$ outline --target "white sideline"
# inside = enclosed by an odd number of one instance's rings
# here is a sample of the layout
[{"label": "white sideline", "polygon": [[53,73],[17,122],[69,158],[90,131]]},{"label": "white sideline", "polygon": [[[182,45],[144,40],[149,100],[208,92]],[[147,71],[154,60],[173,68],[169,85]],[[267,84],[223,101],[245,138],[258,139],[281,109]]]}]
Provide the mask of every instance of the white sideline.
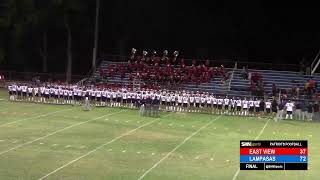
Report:
[{"label": "white sideline", "polygon": [[31,117],[18,120],[2,124],[0,126],[1,127],[11,124],[12,124],[23,121],[31,119],[35,119],[37,118],[44,117],[54,114],[61,112],[72,110],[72,108],[68,108],[70,109],[65,109],[61,110],[48,113],[44,114],[43,114],[36,116]]},{"label": "white sideline", "polygon": [[[265,124],[261,131],[259,133],[254,140],[258,140],[263,132],[264,132],[264,130],[269,122],[271,120],[269,119]],[[238,168],[232,179],[232,180],[236,180],[237,177],[240,172],[240,168]]]},{"label": "white sideline", "polygon": [[[117,140],[134,132],[143,127],[153,123],[154,122],[159,120],[162,118],[156,118],[155,120],[151,121],[140,126],[121,135],[97,147],[90,151],[75,159],[67,163],[51,172],[40,178],[37,180],[42,180],[55,173],[66,167],[87,156],[93,153],[107,145],[112,143]],[[168,114],[163,117],[166,117],[171,114]]]},{"label": "white sideline", "polygon": [[168,153],[161,159],[156,163],[142,175],[137,179],[140,180],[142,179],[155,168],[164,160],[167,158],[175,151],[186,142],[201,131],[201,130],[205,128],[211,124],[215,121],[217,121],[221,116],[221,115],[219,116],[213,120],[210,121],[204,125],[196,131],[189,136],[184,139],[184,140]]},{"label": "white sideline", "polygon": [[58,133],[63,131],[74,127],[77,126],[93,121],[98,120],[96,119],[100,119],[104,117],[109,116],[122,112],[123,110],[117,112],[113,113],[112,113],[98,117],[93,119],[78,123],[74,124],[59,130],[53,132],[46,135],[30,141],[24,143],[11,148],[4,151],[0,152],[0,156],[6,153],[21,147],[26,145],[30,144],[39,140],[41,140]]}]

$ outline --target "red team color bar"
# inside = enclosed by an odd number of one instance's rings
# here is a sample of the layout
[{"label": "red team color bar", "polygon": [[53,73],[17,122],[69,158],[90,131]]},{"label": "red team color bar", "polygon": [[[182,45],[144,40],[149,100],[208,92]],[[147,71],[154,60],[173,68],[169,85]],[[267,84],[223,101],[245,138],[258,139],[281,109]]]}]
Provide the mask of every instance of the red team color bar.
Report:
[{"label": "red team color bar", "polygon": [[242,148],[244,147],[240,148],[240,155],[308,155],[308,149],[306,148]]}]

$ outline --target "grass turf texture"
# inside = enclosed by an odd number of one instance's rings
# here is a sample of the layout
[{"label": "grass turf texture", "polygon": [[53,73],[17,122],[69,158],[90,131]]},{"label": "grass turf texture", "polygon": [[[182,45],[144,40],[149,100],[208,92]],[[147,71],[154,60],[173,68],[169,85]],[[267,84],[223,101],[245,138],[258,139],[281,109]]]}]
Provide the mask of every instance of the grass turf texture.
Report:
[{"label": "grass turf texture", "polygon": [[[241,171],[237,176],[238,180],[246,179],[250,180],[265,179],[282,180],[291,179],[319,179],[320,175],[320,123],[302,122],[285,120],[279,123],[271,121],[267,124],[267,119],[261,119],[244,117],[224,116],[220,117],[213,115],[190,113],[172,113],[162,112],[160,119],[140,117],[137,110],[125,110],[119,113],[122,109],[112,108],[96,108],[88,112],[83,111],[81,107],[74,107],[66,105],[50,105],[30,103],[12,102],[0,100],[0,179],[38,179],[44,176],[60,167],[62,168],[46,177],[48,179],[137,179],[158,162],[181,143],[182,144],[143,178],[152,180],[159,179],[215,179],[220,180],[233,178],[239,167],[239,140],[246,139],[252,140],[256,138],[266,124],[266,126],[259,139],[264,140],[280,139],[309,140],[309,171]],[[184,140],[209,122],[216,120],[183,143]],[[146,123],[150,123],[125,136],[120,136]],[[0,90],[0,99],[7,99],[6,91]],[[115,138],[116,140],[104,146],[100,146]],[[83,157],[67,165],[66,164],[82,156]],[[111,113],[118,113],[108,116],[104,116]]]}]

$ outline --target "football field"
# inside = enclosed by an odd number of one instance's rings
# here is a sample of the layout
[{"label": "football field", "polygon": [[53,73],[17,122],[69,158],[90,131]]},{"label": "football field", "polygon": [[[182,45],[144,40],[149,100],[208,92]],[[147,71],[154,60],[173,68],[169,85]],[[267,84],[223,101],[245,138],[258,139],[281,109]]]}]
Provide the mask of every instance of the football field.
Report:
[{"label": "football field", "polygon": [[[278,122],[267,119],[260,119],[252,117],[223,116],[194,113],[178,113],[162,112],[160,118],[141,117],[137,110],[114,108],[95,108],[91,111],[83,111],[82,107],[66,105],[53,105],[17,102],[8,102],[6,91],[0,90],[0,180],[15,179],[31,180],[44,179],[80,180],[111,179],[136,180],[140,179],[153,180],[179,179],[184,180],[210,179],[227,180],[237,179],[242,180],[310,180],[320,179],[320,123],[285,120]],[[256,140],[254,139],[265,140],[308,140],[309,154],[309,170],[305,171],[239,171],[239,140]]]}]

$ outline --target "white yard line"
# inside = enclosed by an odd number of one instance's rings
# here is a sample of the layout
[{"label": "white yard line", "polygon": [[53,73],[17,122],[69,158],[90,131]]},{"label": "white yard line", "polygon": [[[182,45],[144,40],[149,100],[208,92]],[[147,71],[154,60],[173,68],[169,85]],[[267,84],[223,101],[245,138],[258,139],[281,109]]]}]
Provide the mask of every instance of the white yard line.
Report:
[{"label": "white yard line", "polygon": [[219,116],[213,120],[210,121],[204,125],[196,131],[189,136],[184,139],[184,140],[168,153],[161,159],[156,163],[149,169],[143,174],[137,179],[140,180],[142,179],[155,168],[163,161],[167,158],[175,151],[181,146],[194,136],[200,132],[202,130],[207,127],[215,121],[219,119],[221,116],[221,115]]},{"label": "white yard line", "polygon": [[121,111],[120,111],[113,113],[112,113],[98,117],[93,119],[78,123],[68,126],[64,128],[50,133],[46,135],[30,141],[24,143],[11,148],[4,151],[2,151],[1,150],[0,155],[2,155],[16,149],[21,147],[32,143],[46,138],[48,137],[56,134],[66,130],[83,124],[93,121],[103,118],[107,116],[111,116],[112,115],[117,114],[123,111],[122,109]]},{"label": "white yard line", "polygon": [[[254,140],[258,140],[259,139],[261,135],[264,131],[270,120],[270,118],[265,124],[264,126]],[[236,179],[240,172],[240,168],[238,168],[232,179],[232,180],[236,180]]]},{"label": "white yard line", "polygon": [[72,108],[68,108],[70,109],[65,109],[57,111],[52,112],[44,114],[43,114],[36,116],[31,117],[18,120],[2,124],[0,126],[1,127],[12,124],[23,121],[31,119],[35,119],[37,118],[44,117],[54,114],[66,111],[72,110]]},{"label": "white yard line", "polygon": [[[70,165],[91,154],[102,148],[107,145],[112,143],[125,136],[129,135],[134,132],[146,126],[155,122],[156,121],[160,120],[160,118],[158,118],[154,120],[147,123],[143,124],[140,126],[121,135],[117,137],[116,137],[109,141],[97,147],[77,158],[72,160],[58,168],[42,177],[37,180],[41,180],[44,179],[53,174]],[[167,114],[167,115],[163,117],[165,117],[171,114]]]}]

